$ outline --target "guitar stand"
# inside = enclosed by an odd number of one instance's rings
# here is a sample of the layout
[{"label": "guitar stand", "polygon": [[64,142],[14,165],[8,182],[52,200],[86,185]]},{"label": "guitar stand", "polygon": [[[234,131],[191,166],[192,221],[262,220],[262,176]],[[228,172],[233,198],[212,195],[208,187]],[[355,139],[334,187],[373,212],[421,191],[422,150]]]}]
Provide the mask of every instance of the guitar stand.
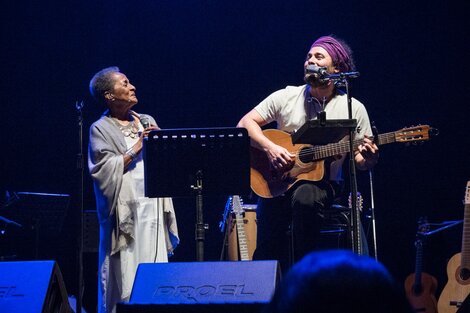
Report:
[{"label": "guitar stand", "polygon": [[219,227],[220,231],[224,234],[224,236],[220,257],[220,261],[226,260],[225,253],[227,247],[228,250],[228,246],[229,226],[231,226],[227,224],[228,218],[231,213],[231,210],[232,196],[229,196],[226,202],[225,209],[224,207],[224,212],[222,215],[222,219],[219,223]]},{"label": "guitar stand", "polygon": [[151,131],[144,143],[145,177],[145,197],[193,197],[196,191],[196,223],[195,227],[196,255],[197,261],[204,261],[204,245],[206,225],[203,220],[203,196],[239,194],[244,195],[250,193],[249,140],[247,130],[243,128],[202,128],[198,129],[172,129]]},{"label": "guitar stand", "polygon": [[458,225],[464,222],[462,221],[464,220],[458,220],[454,221],[444,221],[440,223],[427,223],[428,226],[438,226],[440,227],[436,229],[431,231],[425,232],[422,233],[423,236],[429,236],[444,230]]}]

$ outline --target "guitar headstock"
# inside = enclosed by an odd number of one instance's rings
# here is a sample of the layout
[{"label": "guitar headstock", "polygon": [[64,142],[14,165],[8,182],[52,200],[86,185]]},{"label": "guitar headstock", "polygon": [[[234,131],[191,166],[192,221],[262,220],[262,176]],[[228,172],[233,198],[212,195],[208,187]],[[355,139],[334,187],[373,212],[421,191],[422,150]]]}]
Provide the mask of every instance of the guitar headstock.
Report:
[{"label": "guitar headstock", "polygon": [[[363,207],[363,198],[360,192],[357,192],[357,197],[355,198],[356,204],[356,208],[361,211],[362,211]],[[349,209],[350,208],[352,208],[352,202],[353,200],[352,193],[349,193],[348,202]]]},{"label": "guitar headstock", "polygon": [[437,129],[433,129],[428,125],[419,125],[417,126],[403,128],[399,130],[394,133],[396,142],[413,143],[429,140],[431,135],[437,135],[438,133]]},{"label": "guitar headstock", "polygon": [[418,221],[418,226],[417,235],[420,236],[425,235],[430,229],[430,225],[427,220],[427,217],[420,217]]},{"label": "guitar headstock", "polygon": [[430,225],[427,220],[427,217],[420,217],[418,221],[418,228],[417,230],[415,243],[414,243],[416,248],[421,248],[423,245],[423,241],[425,237],[427,232],[429,232],[430,228]]},{"label": "guitar headstock", "polygon": [[233,213],[237,213],[239,214],[243,213],[242,204],[242,200],[240,196],[238,195],[233,195],[232,198],[232,211]]}]

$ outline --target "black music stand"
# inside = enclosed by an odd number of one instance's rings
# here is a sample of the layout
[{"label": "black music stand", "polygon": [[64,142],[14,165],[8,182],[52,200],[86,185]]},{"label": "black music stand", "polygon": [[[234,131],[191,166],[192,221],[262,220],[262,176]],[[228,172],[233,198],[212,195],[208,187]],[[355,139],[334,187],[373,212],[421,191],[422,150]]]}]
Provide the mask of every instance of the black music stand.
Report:
[{"label": "black music stand", "polygon": [[190,197],[196,195],[196,227],[197,261],[203,261],[204,249],[204,232],[207,227],[203,221],[202,201],[204,195],[223,195],[227,196],[232,194],[247,195],[250,191],[250,182],[249,151],[250,141],[246,128],[201,128],[199,129],[172,129],[152,131],[144,143],[145,173],[145,196],[150,197]]},{"label": "black music stand", "polygon": [[70,195],[66,194],[57,194],[30,192],[16,192],[17,199],[14,204],[4,210],[4,214],[22,225],[26,229],[34,231],[34,258],[39,259],[40,243],[46,243],[40,248],[45,248],[51,244],[57,236],[61,233],[70,202]]},{"label": "black music stand", "polygon": [[300,128],[291,135],[293,145],[294,144],[301,144],[324,145],[331,143],[336,143],[346,136],[351,128],[356,128],[358,122],[354,119],[333,119],[329,120],[321,118],[316,120],[309,120]]}]

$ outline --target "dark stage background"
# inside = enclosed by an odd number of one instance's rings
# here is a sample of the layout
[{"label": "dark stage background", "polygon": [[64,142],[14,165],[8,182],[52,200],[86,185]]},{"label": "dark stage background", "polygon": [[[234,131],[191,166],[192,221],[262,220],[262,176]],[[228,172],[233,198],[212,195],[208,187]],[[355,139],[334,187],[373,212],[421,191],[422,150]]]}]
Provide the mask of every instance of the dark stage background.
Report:
[{"label": "dark stage background", "polygon": [[[72,200],[63,231],[56,234],[59,247],[48,252],[59,261],[69,293],[76,294],[76,229],[79,207],[79,172],[76,168],[76,158],[79,148],[76,101],[84,100],[84,146],[88,141],[88,127],[105,109],[94,103],[88,93],[88,83],[92,75],[101,68],[118,65],[137,88],[139,103],[134,109],[154,116],[162,128],[232,127],[249,110],[270,93],[285,86],[302,84],[304,58],[312,41],[319,36],[332,33],[346,40],[354,50],[356,63],[362,76],[354,82],[353,95],[364,103],[380,132],[394,131],[406,126],[428,124],[440,130],[440,135],[423,145],[406,147],[398,144],[382,146],[380,163],[375,168],[375,203],[377,219],[378,256],[400,282],[414,270],[415,249],[413,244],[418,218],[426,215],[431,222],[462,219],[464,188],[470,177],[468,127],[468,53],[464,48],[468,33],[468,1],[458,5],[451,1],[301,1],[123,1],[17,1],[3,4],[1,21],[2,115],[2,159],[1,186],[3,190],[72,194]],[[440,290],[445,284],[447,259],[460,250],[462,227],[458,226],[429,238],[425,250],[425,270],[438,278]],[[175,199],[181,242],[172,261],[192,261],[196,259],[194,237],[195,199]],[[227,198],[223,195],[204,199],[204,214],[210,228],[206,235],[206,260],[218,260],[222,245],[222,235],[217,228]],[[96,281],[96,253],[87,253],[85,257],[85,306],[92,311]],[[85,171],[84,209],[93,210],[95,206],[91,180]],[[359,173],[359,185],[369,207],[368,173]],[[257,201],[249,197],[246,202]]]}]

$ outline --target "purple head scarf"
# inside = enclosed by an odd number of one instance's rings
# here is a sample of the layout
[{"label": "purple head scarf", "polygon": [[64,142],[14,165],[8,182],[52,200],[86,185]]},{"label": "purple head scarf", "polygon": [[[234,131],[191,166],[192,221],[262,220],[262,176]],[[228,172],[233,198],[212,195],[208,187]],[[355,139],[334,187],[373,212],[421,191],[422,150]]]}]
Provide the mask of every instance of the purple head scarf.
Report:
[{"label": "purple head scarf", "polygon": [[311,47],[317,46],[322,48],[326,50],[333,60],[333,64],[337,67],[340,72],[345,72],[352,71],[354,66],[352,59],[350,55],[350,51],[349,47],[345,48],[339,41],[334,38],[330,36],[322,36],[313,43]]}]

